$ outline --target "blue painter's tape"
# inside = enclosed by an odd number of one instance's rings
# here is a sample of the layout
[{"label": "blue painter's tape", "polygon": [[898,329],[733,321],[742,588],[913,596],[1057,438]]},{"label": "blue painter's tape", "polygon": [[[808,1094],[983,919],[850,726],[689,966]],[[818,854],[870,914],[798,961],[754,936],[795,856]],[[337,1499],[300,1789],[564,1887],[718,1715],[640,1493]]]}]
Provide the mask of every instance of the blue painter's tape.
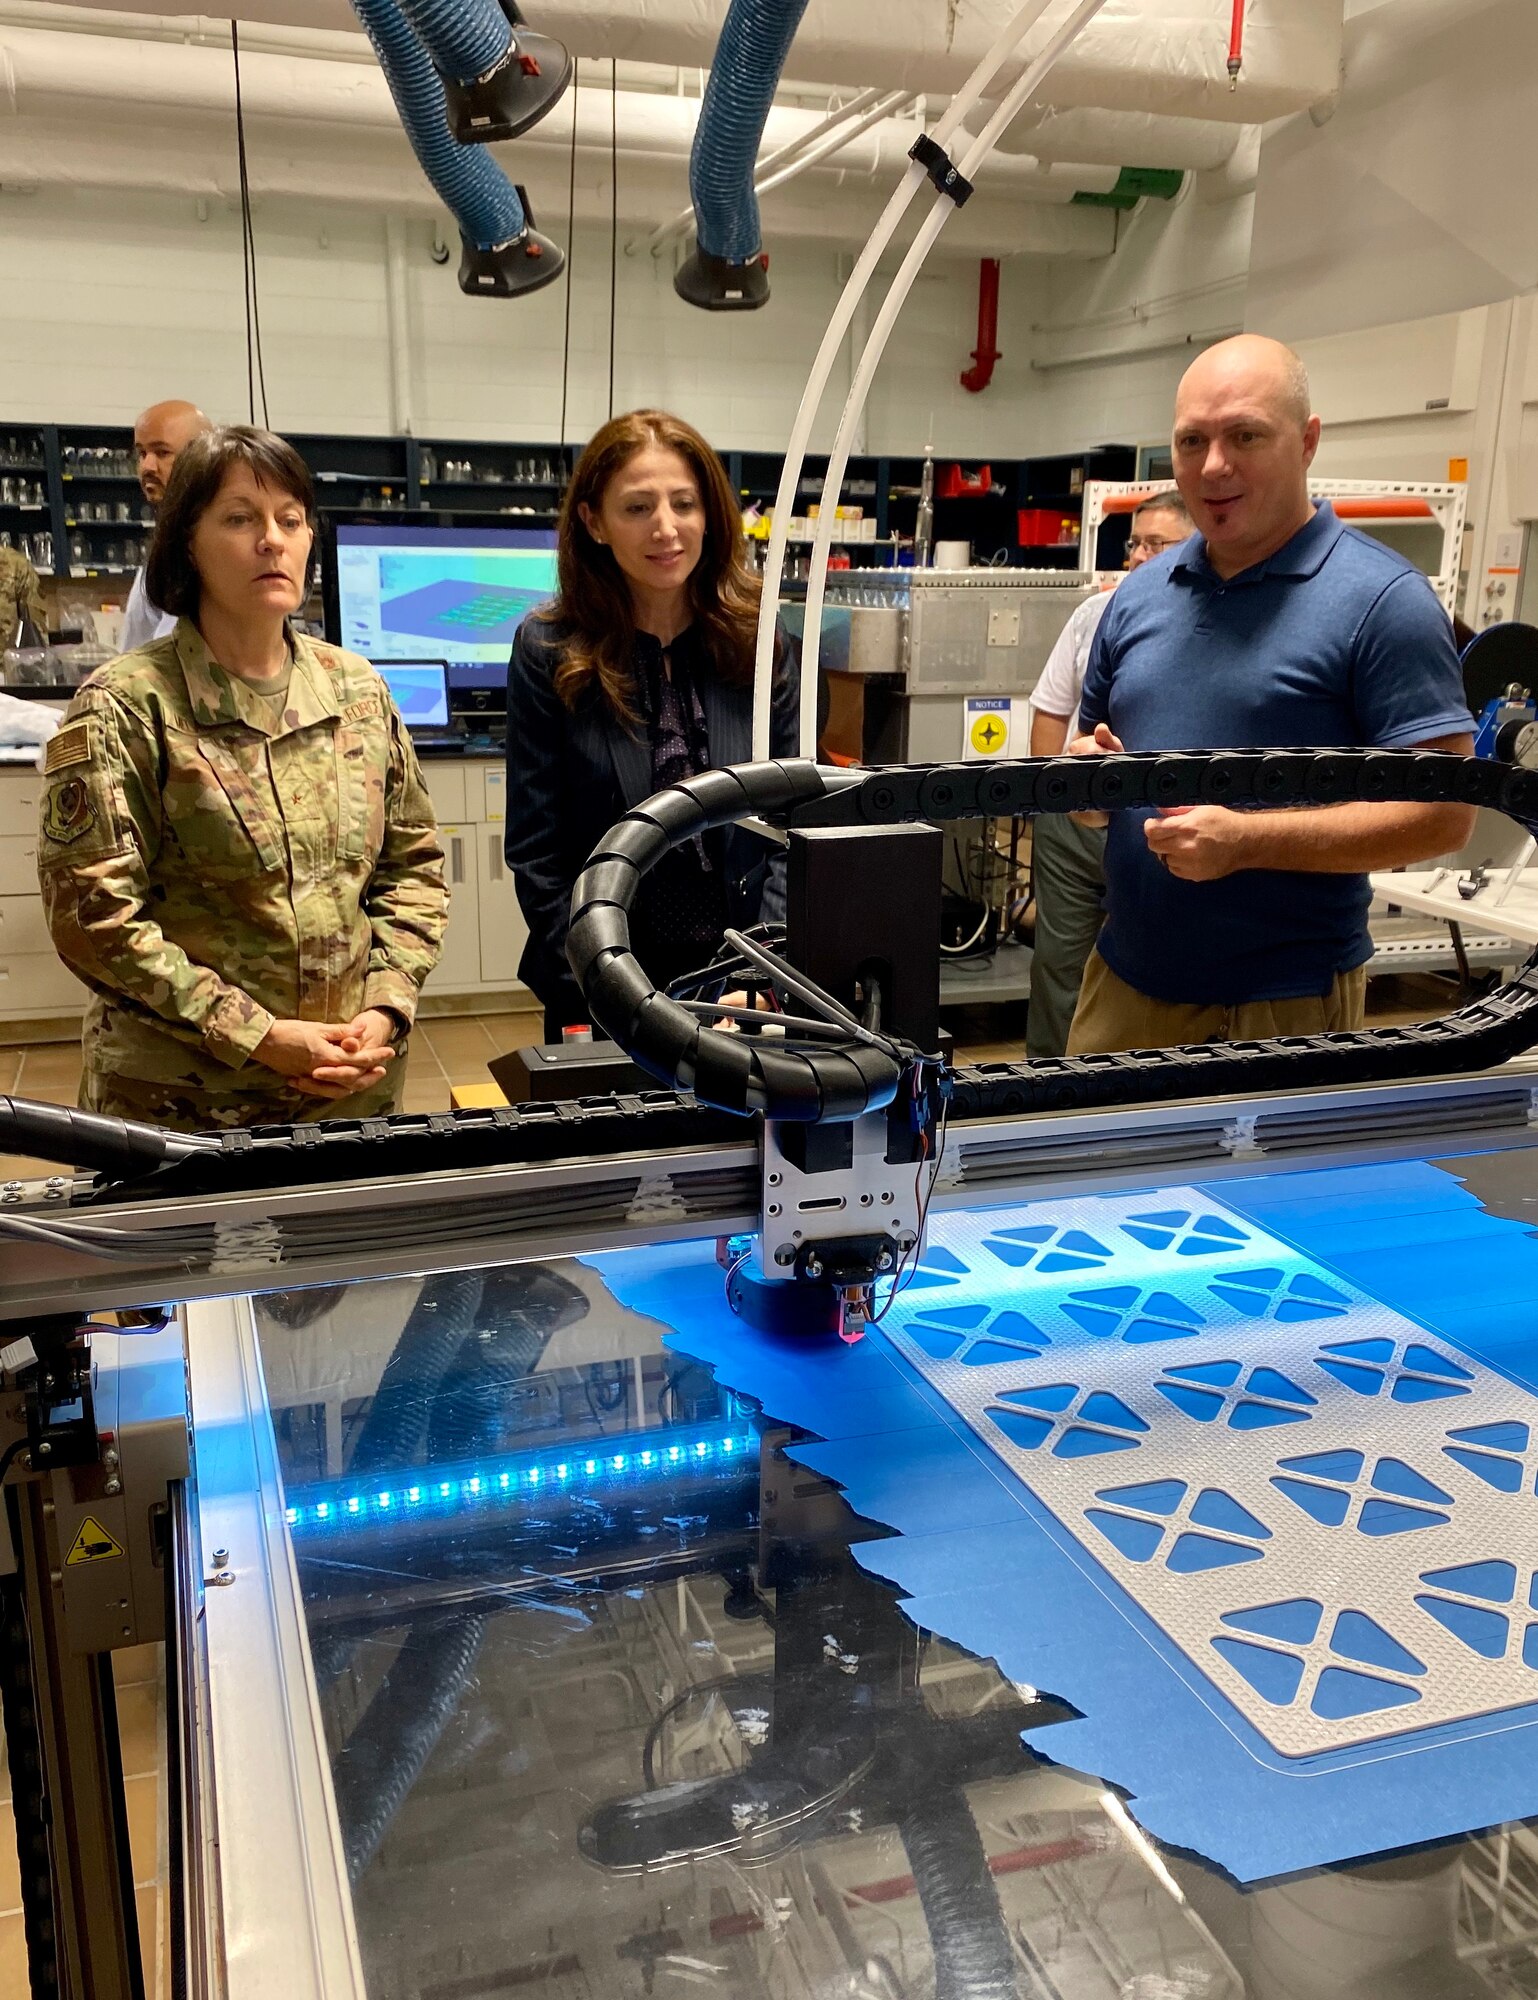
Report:
[{"label": "blue painter's tape", "polygon": [[[936,1222],[936,1247],[961,1265],[954,1292],[914,1296],[856,1348],[771,1342],[731,1317],[708,1249],[691,1245],[591,1259],[623,1302],[673,1328],[671,1344],[712,1365],[726,1384],[823,1440],[794,1453],[894,1535],[859,1547],[858,1560],[897,1589],[911,1618],[1078,1710],[1077,1718],[1029,1732],[1031,1750],[1120,1787],[1149,1831],[1250,1881],[1438,1838],[1530,1813],[1538,1793],[1538,1697],[1537,1582],[1523,1542],[1464,1554],[1471,1493],[1530,1507],[1538,1445],[1538,1240],[1520,1224],[1488,1213],[1452,1169],[1400,1162],[1171,1191],[1077,1208],[1072,1226],[1046,1226],[1058,1204]],[[1283,1540],[1301,1533],[1332,1554],[1377,1550],[1422,1579],[1402,1603],[1332,1602],[1261,1588]],[[1535,1695],[1423,1725],[1447,1679],[1447,1647]],[[1210,1632],[1170,1623],[1171,1590],[1232,1589]],[[1276,1469],[1236,1500],[1215,1469],[1238,1451]],[[1307,1709],[1328,1748],[1279,1749],[1276,1721]],[[1168,1427],[1184,1426],[1187,1473],[1175,1478],[1155,1458]],[[1490,1577],[1511,1569],[1511,1603],[1492,1602]],[[1332,1409],[1352,1415],[1349,1439],[1327,1434]],[[1185,1410],[1171,1390],[1206,1396],[1202,1410]],[[1398,1321],[1362,1308],[1361,1292],[1382,1301]],[[1212,1225],[1224,1217],[1241,1225],[1238,1242]]]}]

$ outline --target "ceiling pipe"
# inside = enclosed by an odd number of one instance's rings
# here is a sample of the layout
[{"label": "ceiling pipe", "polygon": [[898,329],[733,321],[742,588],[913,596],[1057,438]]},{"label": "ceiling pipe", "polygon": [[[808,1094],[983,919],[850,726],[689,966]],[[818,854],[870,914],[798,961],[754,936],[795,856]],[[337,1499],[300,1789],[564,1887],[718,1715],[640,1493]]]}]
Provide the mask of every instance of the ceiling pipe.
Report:
[{"label": "ceiling pipe", "polygon": [[1032,361],[1029,365],[1033,373],[1052,373],[1066,370],[1112,364],[1124,364],[1178,351],[1209,347],[1244,332],[1242,325],[1232,325],[1133,347],[1124,347],[1084,353],[1047,361]]},{"label": "ceiling pipe", "polygon": [[[1228,90],[1224,54],[1228,7],[1223,0],[1123,0],[1076,47],[1054,73],[1053,100],[1060,104],[1148,109],[1232,123],[1264,121],[1302,111],[1336,87],[1343,45],[1343,0],[1274,0],[1252,9],[1245,29],[1243,99]],[[964,6],[929,0],[881,0],[881,5],[851,5],[849,0],[811,0],[794,46],[793,74],[800,83],[852,88],[902,86],[939,95],[957,92],[1013,11],[1008,0],[975,0]],[[541,23],[579,54],[695,66],[710,63],[724,10],[691,0],[541,0]],[[1021,62],[1033,61],[1048,41],[1061,7],[1019,49]]]},{"label": "ceiling pipe", "polygon": [[[881,121],[905,109],[912,100],[912,93],[866,91],[760,162],[754,177],[754,193],[760,196],[796,177],[803,170],[823,163]],[[651,232],[644,246],[652,255],[693,228],[695,212],[692,202],[672,219]],[[633,242],[625,246],[628,253],[636,247]]]},{"label": "ceiling pipe", "polygon": [[[157,145],[198,114],[233,116],[233,74],[228,49],[81,35],[29,28],[0,28],[0,114],[77,118],[84,139],[102,117],[131,105],[141,118],[155,110],[178,114],[161,122]],[[242,97],[248,134],[262,121],[274,135],[320,125],[340,143],[343,132],[400,133],[400,119],[377,67],[272,55],[247,55],[242,51]],[[699,100],[621,89],[614,100],[618,145],[628,161],[684,166],[691,154]],[[1044,164],[1025,154],[990,161],[983,190],[1030,201],[1069,202],[1077,191],[1104,192],[1115,183],[1116,171],[1099,165]],[[903,171],[914,136],[912,120],[887,115],[806,166],[810,172],[873,179]],[[609,91],[583,83],[577,150],[609,157]],[[564,165],[571,138],[569,101],[518,141],[520,163],[556,154]],[[774,151],[808,143],[827,118],[813,111],[777,105],[769,114],[764,141]]]},{"label": "ceiling pipe", "polygon": [[997,320],[1000,274],[1000,263],[995,257],[980,260],[977,346],[973,350],[973,367],[961,372],[960,383],[970,393],[979,394],[990,385],[996,363],[1001,357],[997,344]]},{"label": "ceiling pipe", "polygon": [[[169,120],[154,146],[146,146],[138,109],[127,97],[113,106],[95,106],[89,122],[76,116],[0,118],[0,183],[12,199],[43,189],[182,196],[235,209],[240,196],[227,121],[213,113]],[[272,122],[248,123],[250,188],[253,200],[293,202],[302,211],[356,209],[378,216],[396,214],[448,226],[442,207],[426,184],[398,127],[391,133],[333,133],[293,123],[285,135]],[[1114,244],[1113,214],[1075,205],[1002,198],[983,186],[952,223],[943,253],[959,261],[990,255],[1097,261],[1110,257]],[[781,240],[849,247],[861,243],[881,210],[881,190],[856,178],[832,202],[809,174],[804,182],[766,196],[765,221]],[[619,176],[619,221],[626,231],[643,231],[677,199],[681,162],[640,161]],[[577,223],[609,228],[611,189],[606,149],[602,157],[579,151],[576,191]]]}]

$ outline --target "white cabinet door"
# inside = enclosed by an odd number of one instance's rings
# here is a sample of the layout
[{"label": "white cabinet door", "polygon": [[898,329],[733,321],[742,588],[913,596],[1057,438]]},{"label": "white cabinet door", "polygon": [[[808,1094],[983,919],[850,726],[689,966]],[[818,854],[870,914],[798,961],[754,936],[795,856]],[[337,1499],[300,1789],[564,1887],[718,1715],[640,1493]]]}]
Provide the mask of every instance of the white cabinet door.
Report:
[{"label": "white cabinet door", "polygon": [[449,918],[442,954],[427,983],[428,992],[442,994],[471,989],[481,982],[481,947],[479,913],[479,889],[475,851],[480,829],[467,823],[440,824],[449,891]]},{"label": "white cabinet door", "polygon": [[0,835],[34,838],[37,830],[41,779],[36,771],[25,767],[0,770]]},{"label": "white cabinet door", "polygon": [[80,1013],[89,997],[87,990],[51,951],[44,953],[22,953],[0,957],[0,1017],[12,1017],[40,1012]]},{"label": "white cabinet door", "polygon": [[18,954],[51,955],[54,949],[40,895],[0,896],[0,959],[8,959]]},{"label": "white cabinet door", "polygon": [[460,824],[479,815],[466,810],[466,773],[464,764],[445,758],[428,758],[420,759],[423,778],[433,803],[435,815],[441,825]]},{"label": "white cabinet door", "polygon": [[482,824],[475,829],[480,908],[480,974],[484,983],[502,987],[519,984],[516,971],[528,934],[503,852],[503,829],[501,824]]}]

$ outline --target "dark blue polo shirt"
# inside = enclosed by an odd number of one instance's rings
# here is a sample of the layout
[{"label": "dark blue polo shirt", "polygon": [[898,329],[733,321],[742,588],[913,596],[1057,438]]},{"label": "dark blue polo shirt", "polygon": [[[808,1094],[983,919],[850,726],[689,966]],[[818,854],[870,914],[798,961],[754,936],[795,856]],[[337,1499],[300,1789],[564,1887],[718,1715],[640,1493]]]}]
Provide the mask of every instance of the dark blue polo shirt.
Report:
[{"label": "dark blue polo shirt", "polygon": [[[1422,574],[1397,554],[1340,523],[1326,502],[1276,555],[1225,582],[1212,567],[1200,534],[1138,569],[1120,584],[1101,622],[1090,655],[1080,713],[1084,732],[1104,720],[1130,751],[1305,746],[1404,748],[1471,728],[1450,621]],[[1145,845],[1143,809],[1113,814],[1106,849],[1107,914],[1098,949],[1117,976],[1151,998],[1213,1005],[1323,994],[1337,974],[1369,959],[1367,876],[1249,869],[1209,884],[1172,877]]]}]

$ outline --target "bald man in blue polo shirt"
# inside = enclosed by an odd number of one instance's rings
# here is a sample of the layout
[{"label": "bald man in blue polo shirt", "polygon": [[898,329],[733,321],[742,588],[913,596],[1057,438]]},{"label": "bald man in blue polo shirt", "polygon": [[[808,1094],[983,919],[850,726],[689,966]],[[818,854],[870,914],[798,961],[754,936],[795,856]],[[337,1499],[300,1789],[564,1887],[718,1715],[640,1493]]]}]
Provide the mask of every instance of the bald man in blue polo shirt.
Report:
[{"label": "bald man in blue polo shirt", "polygon": [[[1309,745],[1439,749],[1472,755],[1472,733],[1450,621],[1421,573],[1395,553],[1341,524],[1327,502],[1312,503],[1306,478],[1321,434],[1301,360],[1280,342],[1247,334],[1212,347],[1186,372],[1177,394],[1173,442],[1176,479],[1198,532],[1124,581],[1102,619],[1088,665],[1074,754]],[[1363,1020],[1370,871],[1409,865],[1459,848],[1472,832],[1473,812],[1460,806],[1359,803],[1293,811],[1236,811],[1217,806],[1113,814],[1106,849],[1107,917],[1086,972],[1067,1047],[1077,1053],[1354,1028]]]}]

